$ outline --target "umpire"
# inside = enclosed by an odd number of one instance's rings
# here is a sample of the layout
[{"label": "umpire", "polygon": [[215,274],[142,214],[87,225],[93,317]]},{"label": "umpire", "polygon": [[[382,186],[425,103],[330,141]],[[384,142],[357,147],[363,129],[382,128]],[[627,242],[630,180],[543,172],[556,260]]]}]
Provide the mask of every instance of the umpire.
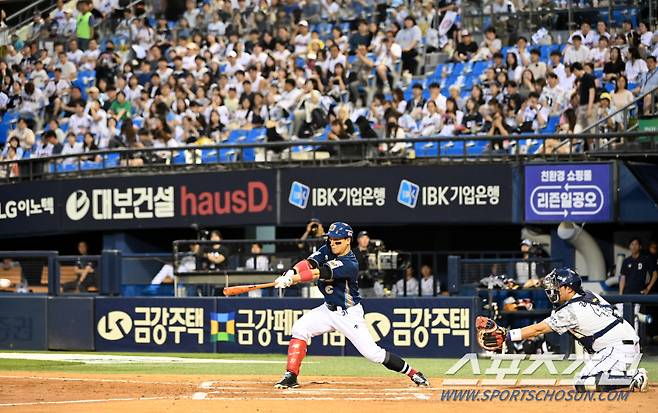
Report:
[{"label": "umpire", "polygon": [[368,255],[373,252],[373,251],[370,245],[370,238],[367,231],[362,231],[358,233],[357,240],[357,246],[352,251],[355,255],[357,259],[359,272],[358,283],[360,291],[362,297],[375,297],[374,286],[374,281],[371,272],[369,268]]}]

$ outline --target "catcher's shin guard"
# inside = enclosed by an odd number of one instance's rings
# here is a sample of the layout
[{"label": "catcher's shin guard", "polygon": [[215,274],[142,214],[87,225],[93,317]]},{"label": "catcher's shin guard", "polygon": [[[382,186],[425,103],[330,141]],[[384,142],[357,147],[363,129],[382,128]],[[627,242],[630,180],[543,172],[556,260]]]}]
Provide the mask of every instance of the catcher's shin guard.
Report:
[{"label": "catcher's shin guard", "polygon": [[296,376],[299,376],[300,367],[307,350],[307,344],[305,340],[298,339],[296,338],[292,338],[289,343],[287,365],[286,370],[292,373]]}]

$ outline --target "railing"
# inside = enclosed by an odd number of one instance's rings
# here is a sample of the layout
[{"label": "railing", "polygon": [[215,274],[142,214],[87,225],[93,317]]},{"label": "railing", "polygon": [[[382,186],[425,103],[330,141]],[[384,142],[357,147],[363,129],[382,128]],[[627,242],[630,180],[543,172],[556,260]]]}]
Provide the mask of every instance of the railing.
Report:
[{"label": "railing", "polygon": [[[611,139],[624,139],[628,146],[627,150],[623,147],[614,152],[615,156],[650,158],[658,155],[658,131],[645,131],[607,134],[594,133],[571,135],[549,134],[526,134],[510,136],[478,136],[426,137],[411,139],[360,139],[340,141],[299,140],[279,142],[243,143],[165,148],[119,149],[0,162],[0,175],[5,183],[24,180],[46,179],[57,177],[122,173],[129,172],[157,172],[212,169],[243,169],[258,166],[278,167],[303,165],[368,164],[455,162],[518,162],[535,159],[550,161],[594,160],[610,156],[608,152],[579,150],[587,144],[600,148],[599,142],[606,142]],[[404,144],[405,149],[401,153],[379,152],[380,145],[386,145],[390,148],[397,143]],[[546,142],[552,145],[559,142],[564,142],[561,153],[552,153]],[[651,138],[638,148],[630,144],[635,138]],[[507,142],[507,149],[490,149]],[[88,161],[92,157],[99,161]],[[139,158],[141,162],[131,162]]]},{"label": "railing", "polygon": [[[649,14],[647,21],[653,21],[656,5],[656,0],[632,0],[623,5],[610,0],[605,7],[579,7],[579,0],[569,0],[559,1],[550,2],[550,7],[538,7],[530,2],[523,11],[518,10],[513,13],[502,13],[484,12],[485,7],[462,8],[462,25],[474,33],[482,33],[488,26],[496,27],[499,37],[506,37],[508,33],[504,30],[505,24],[511,18],[513,22],[509,28],[509,32],[519,33],[526,32],[532,34],[542,27],[547,29],[553,36],[557,30],[571,31],[579,28],[578,19],[574,18],[576,14],[582,14],[590,17],[590,22],[595,29],[596,20],[591,21],[591,16],[599,12],[599,19],[609,22],[609,27],[614,24],[621,25],[622,21],[617,21],[616,18],[626,19],[632,17],[623,11],[635,10],[638,21],[646,20],[640,16],[642,6],[648,4]],[[564,26],[558,25],[558,20],[562,20]],[[614,11],[622,11],[619,15],[615,16]],[[561,43],[554,38],[553,43]],[[485,2],[491,6],[493,1]]]},{"label": "railing", "polygon": [[[638,123],[630,126],[630,112],[634,109],[638,109],[638,103],[643,102],[643,115],[638,112],[637,116],[640,117],[641,115],[656,116],[657,112],[656,107],[656,100],[658,97],[658,86],[653,89],[640,95],[627,105],[617,110],[613,113],[604,117],[593,124],[586,127],[581,133],[592,133],[605,128],[609,120],[621,116],[623,120],[622,123],[625,126],[627,131],[631,131],[637,129]],[[647,113],[644,101],[646,97],[650,98],[649,112]],[[605,148],[618,141],[618,138],[609,141],[601,147]]]}]

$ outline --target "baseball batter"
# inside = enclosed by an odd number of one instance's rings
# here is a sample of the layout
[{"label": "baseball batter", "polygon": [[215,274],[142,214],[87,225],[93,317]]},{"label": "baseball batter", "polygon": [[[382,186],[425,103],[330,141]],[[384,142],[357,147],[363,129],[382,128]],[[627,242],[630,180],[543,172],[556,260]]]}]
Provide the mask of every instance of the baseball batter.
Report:
[{"label": "baseball batter", "polygon": [[522,341],[545,333],[556,332],[561,335],[566,332],[572,335],[592,356],[576,377],[575,386],[578,391],[590,390],[601,391],[624,388],[633,391],[646,391],[648,380],[646,370],[639,368],[632,376],[626,375],[629,367],[640,354],[639,339],[631,325],[621,317],[615,314],[613,307],[599,295],[582,289],[580,276],[570,268],[555,269],[544,278],[543,282],[545,291],[549,299],[556,307],[550,316],[541,322],[518,329],[506,330],[496,325],[494,321],[485,317],[478,317],[476,324],[478,332],[478,341],[482,347],[488,350],[500,349],[506,339],[513,341]]},{"label": "baseball batter", "polygon": [[405,374],[418,386],[429,386],[429,382],[422,373],[409,366],[401,357],[378,346],[370,334],[366,325],[357,282],[358,276],[358,262],[351,249],[352,229],[347,223],[335,222],[328,228],[328,242],[307,258],[295,264],[293,268],[276,279],[276,288],[286,288],[294,284],[315,281],[324,296],[325,303],[315,308],[296,321],[292,330],[292,338],[289,344],[286,371],[281,381],[275,384],[275,388],[293,388],[299,386],[297,379],[302,361],[306,354],[308,341],[313,337],[332,331],[339,331],[352,343],[363,356],[373,362],[382,364],[388,369]]}]

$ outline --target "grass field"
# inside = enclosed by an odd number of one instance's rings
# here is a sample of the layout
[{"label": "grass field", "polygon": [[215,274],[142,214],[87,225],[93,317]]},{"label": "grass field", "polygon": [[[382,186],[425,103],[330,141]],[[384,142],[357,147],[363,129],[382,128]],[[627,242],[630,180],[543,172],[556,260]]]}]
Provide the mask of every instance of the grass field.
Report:
[{"label": "grass field", "polygon": [[[276,354],[200,354],[190,353],[186,354],[176,353],[87,353],[95,355],[157,356],[202,359],[212,359],[233,360],[237,363],[218,364],[202,363],[197,360],[193,363],[144,363],[87,364],[80,362],[0,359],[0,371],[40,371],[121,374],[137,373],[142,374],[224,375],[279,375],[285,368],[286,355]],[[315,376],[357,376],[372,377],[397,375],[383,367],[372,363],[361,357],[309,356],[304,359],[301,374]],[[408,362],[417,369],[432,377],[446,377],[446,371],[456,363],[458,359],[409,358]],[[494,376],[484,374],[492,361],[480,357],[479,362],[482,375],[474,376],[469,365],[464,366],[454,377],[471,378],[490,378]],[[639,366],[646,368],[650,377],[658,377],[658,357],[644,357]],[[551,376],[545,366],[541,366],[532,376],[517,376],[531,378],[567,378],[571,376]],[[554,363],[559,373],[563,371],[572,363],[567,361],[559,361]],[[274,363],[262,364],[239,363],[240,360],[270,361]],[[525,359],[519,367],[522,372],[532,363]],[[60,352],[52,352],[52,354],[67,354]],[[506,362],[503,366],[510,364]]]}]

